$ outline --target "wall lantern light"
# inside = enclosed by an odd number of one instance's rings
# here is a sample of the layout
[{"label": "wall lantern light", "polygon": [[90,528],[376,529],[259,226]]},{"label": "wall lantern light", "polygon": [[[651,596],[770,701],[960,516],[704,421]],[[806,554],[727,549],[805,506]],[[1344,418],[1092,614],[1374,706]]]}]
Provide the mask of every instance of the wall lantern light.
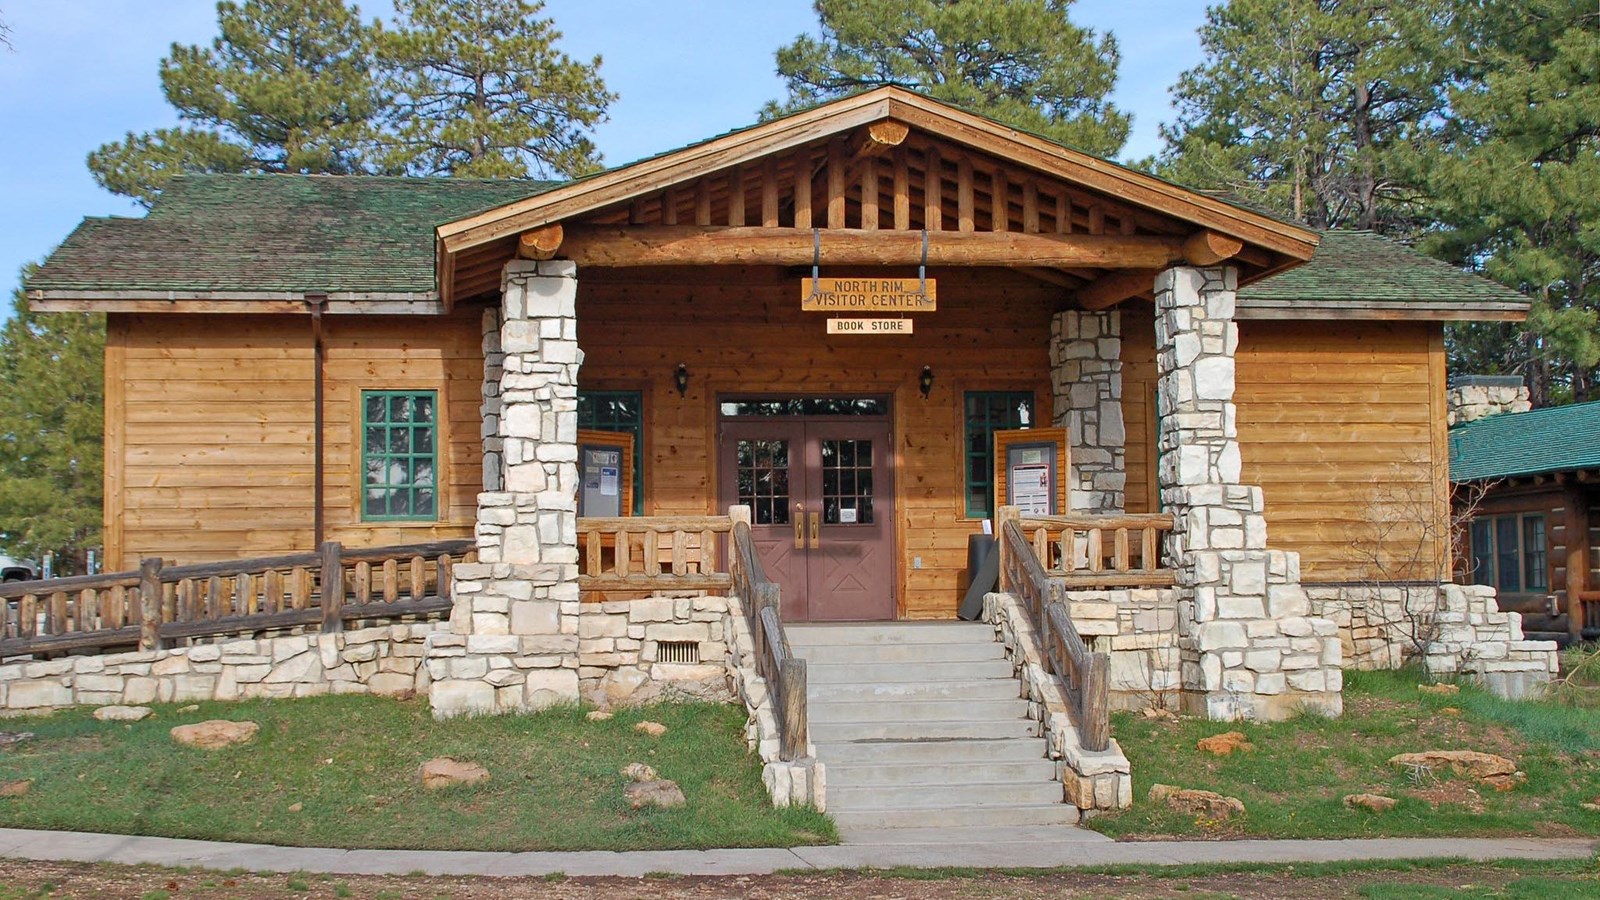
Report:
[{"label": "wall lantern light", "polygon": [[681,397],[685,397],[689,382],[689,372],[685,363],[680,363],[675,370],[674,379],[674,383],[677,391]]},{"label": "wall lantern light", "polygon": [[923,398],[927,400],[930,395],[934,381],[934,374],[931,366],[925,365],[922,369],[918,382],[920,391]]}]

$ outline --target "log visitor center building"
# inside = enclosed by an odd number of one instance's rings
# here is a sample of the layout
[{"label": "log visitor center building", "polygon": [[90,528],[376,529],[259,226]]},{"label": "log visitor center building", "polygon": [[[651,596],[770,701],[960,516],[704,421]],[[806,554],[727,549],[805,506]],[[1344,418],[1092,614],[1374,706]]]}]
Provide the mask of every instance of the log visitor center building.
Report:
[{"label": "log visitor center building", "polygon": [[[1104,734],[1104,706],[1162,705],[1223,720],[1341,711],[1341,669],[1421,658],[1432,672],[1472,674],[1503,693],[1522,694],[1551,677],[1554,645],[1526,640],[1487,587],[1451,584],[1444,322],[1524,318],[1524,297],[1367,232],[1320,233],[891,87],[876,89],[571,182],[300,176],[192,176],[175,178],[143,219],[85,219],[28,283],[33,309],[106,313],[105,568],[128,573],[112,613],[71,591],[8,624],[8,642],[117,628],[145,654],[187,653],[184,681],[148,688],[161,696],[313,693],[304,674],[246,682],[192,641],[201,624],[270,615],[334,633],[387,602],[445,613],[380,673],[405,674],[439,714],[532,709],[558,700],[624,698],[678,672],[727,684],[748,704],[776,798],[823,803],[819,759],[843,772],[859,720],[825,718],[834,660],[892,679],[894,644],[977,630],[1011,666],[1032,738],[1046,737],[1069,803],[1085,808],[1127,805],[1126,762]],[[971,583],[968,537],[988,531],[998,540],[998,585],[984,600],[984,624],[906,625],[905,620],[955,620]],[[346,632],[294,638],[325,650],[302,668],[372,688]]]}]

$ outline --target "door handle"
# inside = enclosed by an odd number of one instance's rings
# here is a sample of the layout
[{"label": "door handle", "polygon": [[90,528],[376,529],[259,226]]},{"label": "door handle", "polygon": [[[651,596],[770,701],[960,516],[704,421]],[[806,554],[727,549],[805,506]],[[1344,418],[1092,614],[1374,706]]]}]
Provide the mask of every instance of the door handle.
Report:
[{"label": "door handle", "polygon": [[794,518],[794,549],[805,549],[805,517],[803,504],[797,503],[795,507],[796,514]]},{"label": "door handle", "polygon": [[820,524],[821,516],[820,512],[812,511],[809,515],[809,523],[810,545],[811,549],[816,549],[820,547]]}]

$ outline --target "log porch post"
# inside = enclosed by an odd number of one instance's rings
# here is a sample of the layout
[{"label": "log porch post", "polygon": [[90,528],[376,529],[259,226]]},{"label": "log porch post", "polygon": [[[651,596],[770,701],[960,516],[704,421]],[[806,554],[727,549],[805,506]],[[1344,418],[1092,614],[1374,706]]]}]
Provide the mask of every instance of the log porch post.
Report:
[{"label": "log porch post", "polygon": [[1237,271],[1233,268],[1172,267],[1157,275],[1155,287],[1158,388],[1158,472],[1162,506],[1176,515],[1166,552],[1178,574],[1180,596],[1179,649],[1185,709],[1212,719],[1283,719],[1305,708],[1336,716],[1342,709],[1342,647],[1334,622],[1312,617],[1309,600],[1299,581],[1299,561],[1296,553],[1268,550],[1262,489],[1242,482],[1234,397],[1238,331],[1234,318]]},{"label": "log porch post", "polygon": [[577,441],[577,374],[583,358],[576,336],[577,268],[571,261],[514,260],[505,266],[501,310],[486,316],[483,420],[485,457],[484,492],[479,494],[476,531],[478,562],[454,567],[450,632],[429,636],[426,652],[434,716],[531,710],[578,699],[578,557],[576,533]]}]

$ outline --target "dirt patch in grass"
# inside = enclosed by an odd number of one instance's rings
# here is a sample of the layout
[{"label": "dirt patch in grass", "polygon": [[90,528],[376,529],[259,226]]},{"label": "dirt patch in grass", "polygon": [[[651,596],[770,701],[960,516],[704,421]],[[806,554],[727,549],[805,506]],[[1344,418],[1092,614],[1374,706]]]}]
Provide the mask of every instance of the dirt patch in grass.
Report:
[{"label": "dirt patch in grass", "polygon": [[1596,896],[1600,886],[1591,863],[1421,864],[1274,866],[1256,870],[1210,870],[1192,867],[1101,872],[929,871],[791,873],[763,876],[608,878],[526,877],[505,878],[224,873],[143,867],[4,861],[0,861],[0,899],[105,897],[156,900],[183,897],[221,897],[261,900],[344,898],[447,898],[451,900],[633,900],[640,897],[707,898],[762,898],[766,900],[872,900],[913,897],[928,900],[979,897],[1007,900],[1045,896],[1068,898],[1132,897],[1145,898],[1245,897],[1308,900],[1363,897],[1386,898],[1559,898]]},{"label": "dirt patch in grass", "polygon": [[[1420,694],[1415,673],[1346,673],[1345,714],[1336,720],[1307,715],[1280,724],[1218,723],[1194,719],[1156,720],[1118,713],[1112,731],[1133,764],[1135,806],[1130,810],[1091,819],[1088,826],[1124,840],[1156,835],[1206,839],[1237,837],[1329,838],[1403,836],[1536,834],[1554,825],[1573,835],[1600,835],[1600,816],[1580,806],[1600,791],[1600,713],[1554,703],[1506,703],[1464,685],[1459,695]],[[1527,781],[1508,792],[1498,792],[1445,772],[1409,772],[1387,765],[1393,755],[1435,749],[1475,750],[1512,758],[1527,775]],[[1216,791],[1243,800],[1248,812],[1223,824],[1181,815],[1145,801],[1152,783]],[[1197,740],[1228,730],[1242,730],[1257,750],[1218,758],[1195,750]],[[1358,793],[1378,793],[1400,799],[1400,805],[1385,814],[1344,808],[1342,797]]]},{"label": "dirt patch in grass", "polygon": [[[605,722],[588,722],[581,708],[559,708],[528,716],[495,716],[434,721],[425,702],[362,697],[329,697],[300,700],[205,703],[185,714],[175,705],[155,705],[156,714],[138,723],[97,723],[86,708],[7,724],[10,729],[36,732],[35,740],[0,753],[0,781],[34,779],[26,797],[0,800],[0,826],[335,847],[493,850],[644,849],[782,846],[836,841],[830,819],[810,809],[773,810],[761,782],[761,763],[744,747],[744,711],[727,705],[683,703],[620,711]],[[644,761],[681,786],[690,802],[682,809],[632,810],[623,799],[623,765]],[[216,718],[256,721],[262,728],[255,741],[212,752],[179,746],[168,735],[172,726]],[[417,775],[419,764],[438,755],[486,766],[492,777],[480,785],[425,791]],[[668,733],[653,739],[632,728],[647,717],[668,725]]]}]

